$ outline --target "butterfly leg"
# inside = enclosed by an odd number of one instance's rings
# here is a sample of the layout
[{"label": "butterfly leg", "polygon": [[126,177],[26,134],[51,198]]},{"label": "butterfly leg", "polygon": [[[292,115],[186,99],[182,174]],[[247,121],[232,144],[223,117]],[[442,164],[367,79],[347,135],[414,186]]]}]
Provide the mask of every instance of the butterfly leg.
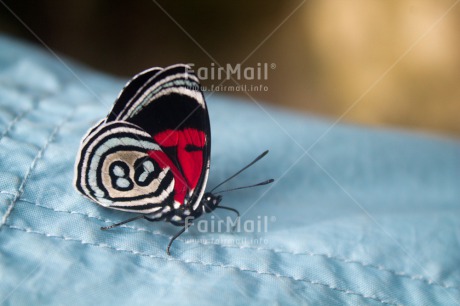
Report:
[{"label": "butterfly leg", "polygon": [[175,239],[179,237],[181,235],[186,231],[189,226],[190,228],[190,223],[187,227],[187,223],[181,230],[172,237],[167,247],[167,253],[170,257],[171,253],[170,255],[170,248]]},{"label": "butterfly leg", "polygon": [[140,215],[123,221],[118,223],[113,224],[109,226],[99,228],[102,230],[108,230],[121,225],[134,221],[139,219],[144,218],[144,215]]},{"label": "butterfly leg", "polygon": [[235,213],[236,213],[237,217],[233,226],[232,227],[232,232],[234,231],[238,223],[240,218],[240,214],[239,211],[233,208],[224,206],[219,206],[215,207],[218,208],[231,211]]}]

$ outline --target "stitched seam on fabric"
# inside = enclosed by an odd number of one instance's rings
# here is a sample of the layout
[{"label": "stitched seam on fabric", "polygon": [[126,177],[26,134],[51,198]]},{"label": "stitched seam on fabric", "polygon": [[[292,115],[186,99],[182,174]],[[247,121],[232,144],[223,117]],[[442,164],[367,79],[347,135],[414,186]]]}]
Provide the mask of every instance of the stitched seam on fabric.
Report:
[{"label": "stitched seam on fabric", "polygon": [[[284,254],[296,256],[322,257],[349,264],[357,264],[366,268],[371,268],[386,272],[398,277],[407,278],[414,281],[420,281],[425,283],[430,286],[437,286],[449,289],[460,290],[460,286],[455,286],[449,285],[425,278],[419,275],[411,275],[404,272],[399,272],[382,266],[336,256],[328,254],[309,252],[292,252],[278,249],[260,248],[245,246],[236,246],[216,244],[210,243],[194,242],[194,244],[205,246],[216,246],[225,249],[231,248],[232,249],[248,249],[258,251],[267,251],[279,254]],[[112,220],[103,218],[98,216],[80,212],[68,210],[59,210],[42,205],[26,199],[20,199],[21,201],[29,203],[39,207],[52,210],[52,211],[79,215],[89,218],[93,218],[110,224],[117,223]],[[127,225],[122,225],[122,227],[134,230],[139,232],[143,232],[168,238],[171,236],[159,232]],[[186,244],[188,244],[186,240],[179,238],[175,239]]]},{"label": "stitched seam on fabric", "polygon": [[366,299],[370,299],[386,305],[402,305],[392,301],[384,300],[371,294],[371,296],[345,289],[337,287],[317,281],[312,280],[305,278],[298,278],[291,276],[270,272],[266,272],[229,265],[206,263],[201,261],[183,260],[175,258],[168,258],[146,253],[127,249],[117,248],[106,244],[94,243],[74,238],[63,236],[55,235],[26,228],[22,228],[17,226],[6,224],[5,226],[15,230],[19,230],[28,233],[37,234],[52,238],[56,238],[68,241],[78,242],[84,245],[87,245],[114,250],[118,252],[128,253],[133,255],[146,257],[189,264],[199,264],[205,266],[216,267],[228,269],[234,269],[243,272],[249,272],[261,275],[266,275],[273,276],[277,278],[284,278],[296,281],[305,282],[314,285],[319,285],[330,289],[336,291],[350,295],[355,295]]},{"label": "stitched seam on fabric", "polygon": [[13,128],[16,123],[29,113],[35,108],[35,105],[31,107],[20,113],[8,124],[6,128],[0,135],[0,142],[3,138],[3,137],[7,135],[9,131]]},{"label": "stitched seam on fabric", "polygon": [[[17,192],[5,191],[0,191],[0,194],[4,194],[13,196],[17,196]],[[29,203],[31,203],[30,201]]]},{"label": "stitched seam on fabric", "polygon": [[1,220],[0,225],[0,230],[4,224],[5,224],[13,209],[15,205],[20,198],[25,189],[26,184],[31,174],[37,163],[43,156],[45,151],[52,142],[54,141],[55,137],[64,124],[70,121],[76,110],[76,108],[74,108],[70,115],[53,129],[46,142],[42,148],[39,151],[30,165],[22,181],[17,194],[12,200],[9,206]]}]

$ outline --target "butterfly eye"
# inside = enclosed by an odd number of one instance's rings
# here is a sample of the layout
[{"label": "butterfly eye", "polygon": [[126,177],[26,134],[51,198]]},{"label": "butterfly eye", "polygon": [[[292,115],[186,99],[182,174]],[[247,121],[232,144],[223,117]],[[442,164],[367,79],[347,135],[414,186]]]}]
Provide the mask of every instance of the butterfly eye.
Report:
[{"label": "butterfly eye", "polygon": [[133,187],[133,183],[129,176],[129,171],[130,171],[129,167],[125,162],[121,161],[115,161],[110,165],[109,170],[109,174],[111,178],[112,186],[114,188],[118,190],[123,191],[131,190]]},{"label": "butterfly eye", "polygon": [[155,161],[149,158],[141,158],[136,161],[134,165],[135,171],[135,180],[138,185],[142,186],[146,186],[150,184],[153,180],[157,178],[162,169],[159,166]]}]

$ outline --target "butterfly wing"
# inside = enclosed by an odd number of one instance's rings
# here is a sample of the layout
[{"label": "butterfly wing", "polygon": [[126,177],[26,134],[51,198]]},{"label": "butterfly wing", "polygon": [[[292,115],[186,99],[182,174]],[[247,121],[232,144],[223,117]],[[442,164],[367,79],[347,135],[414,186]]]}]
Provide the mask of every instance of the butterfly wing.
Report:
[{"label": "butterfly wing", "polygon": [[[209,173],[211,133],[208,112],[197,78],[186,65],[175,65],[164,69],[153,68],[137,75],[124,88],[117,99],[112,110],[105,120],[91,130],[82,143],[80,159],[77,163],[76,185],[80,192],[102,205],[117,209],[153,214],[157,217],[162,217],[157,211],[162,207],[164,211],[169,210],[178,212],[172,217],[173,221],[178,221],[191,210],[196,209],[203,195]],[[144,155],[129,158],[124,166],[117,164],[111,166],[92,166],[88,164],[89,156],[95,150],[89,143],[107,141],[99,146],[115,151],[112,146],[118,146],[120,160],[126,161],[126,147],[135,152],[142,151]],[[139,186],[140,181],[133,176],[140,164],[133,165],[134,160],[146,160],[147,155],[152,164],[142,164],[142,169],[146,169],[138,178],[153,177],[152,185],[148,185],[150,189]],[[153,165],[155,169],[167,170],[162,178],[156,175],[161,173],[148,174]],[[113,197],[107,190],[112,188],[118,190],[115,194],[124,194],[123,201],[118,197]],[[107,189],[97,188],[98,183],[112,184]],[[166,173],[172,178],[173,191],[166,180]],[[128,134],[132,132],[131,139],[121,138]],[[94,165],[102,163],[97,158],[93,160]],[[119,134],[111,131],[116,127],[120,130]],[[135,191],[129,191],[131,181]],[[94,172],[100,172],[100,176],[106,178],[95,179],[99,175]],[[172,207],[167,207],[172,200]],[[100,135],[105,132],[105,138]],[[131,180],[126,179],[127,175]]]},{"label": "butterfly wing", "polygon": [[163,69],[158,67],[153,67],[142,72],[134,76],[124,87],[119,94],[116,100],[112,109],[108,115],[106,121],[114,121],[119,114],[125,109],[127,104],[136,94],[140,90],[144,87],[149,80]]},{"label": "butterfly wing", "polygon": [[120,210],[148,214],[155,213],[172,203],[174,183],[174,177],[170,168],[161,166],[149,157],[148,152],[161,151],[159,145],[152,139],[150,135],[137,126],[126,122],[115,121],[105,124],[98,124],[82,141],[80,154],[77,159],[76,167],[75,186],[81,193],[102,206]]}]

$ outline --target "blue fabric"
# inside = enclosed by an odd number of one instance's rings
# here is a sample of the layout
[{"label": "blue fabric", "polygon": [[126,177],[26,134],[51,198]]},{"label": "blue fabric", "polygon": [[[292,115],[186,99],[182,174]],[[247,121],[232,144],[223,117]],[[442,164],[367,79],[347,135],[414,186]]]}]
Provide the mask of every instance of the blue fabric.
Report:
[{"label": "blue fabric", "polygon": [[[291,305],[307,304],[347,305],[451,305],[460,303],[460,141],[393,130],[385,130],[338,124],[321,119],[301,116],[275,108],[213,94],[208,99],[213,134],[212,163],[209,186],[214,186],[267,148],[271,150],[269,155],[227,186],[234,187],[273,177],[277,180],[273,185],[225,194],[223,204],[238,209],[243,215],[242,224],[260,220],[263,230],[231,233],[201,232],[195,227],[175,241],[170,258],[164,251],[169,239],[180,228],[164,223],[152,223],[140,220],[109,231],[100,231],[99,227],[129,218],[131,214],[105,209],[80,196],[72,186],[74,162],[80,140],[89,127],[106,114],[125,81],[106,76],[57,58],[46,51],[3,37],[0,42],[0,304],[5,305],[162,305],[270,304]],[[206,217],[208,224],[232,214],[222,210]]]}]

